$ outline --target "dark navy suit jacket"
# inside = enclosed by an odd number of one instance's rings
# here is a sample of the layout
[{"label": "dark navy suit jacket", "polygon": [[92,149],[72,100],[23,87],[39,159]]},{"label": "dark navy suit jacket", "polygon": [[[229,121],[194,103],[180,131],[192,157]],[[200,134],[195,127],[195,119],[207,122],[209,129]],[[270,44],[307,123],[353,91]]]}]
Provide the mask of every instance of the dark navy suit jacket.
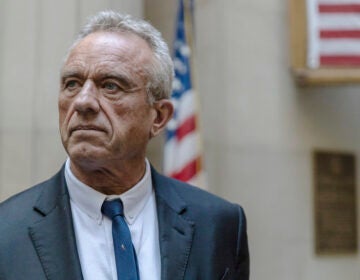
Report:
[{"label": "dark navy suit jacket", "polygon": [[[161,280],[201,280],[226,279],[249,280],[249,258],[245,218],[242,208],[201,190],[163,176],[152,170],[153,185],[155,189],[159,224],[159,234],[161,257]],[[63,169],[50,179],[27,190],[15,196],[0,204],[0,280],[74,280],[83,279],[76,245],[68,192],[65,181]]]}]

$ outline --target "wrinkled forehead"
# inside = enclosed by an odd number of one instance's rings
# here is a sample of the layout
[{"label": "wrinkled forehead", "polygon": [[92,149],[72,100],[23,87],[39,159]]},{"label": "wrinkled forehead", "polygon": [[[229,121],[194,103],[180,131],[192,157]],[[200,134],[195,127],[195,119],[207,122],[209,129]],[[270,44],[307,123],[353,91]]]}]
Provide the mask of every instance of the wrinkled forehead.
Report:
[{"label": "wrinkled forehead", "polygon": [[151,63],[154,55],[151,49],[146,41],[140,37],[132,33],[104,32],[94,32],[85,37],[72,47],[63,65],[63,69],[77,65],[77,67],[81,66],[85,66],[89,67],[97,65],[107,66],[111,68],[115,66],[130,67],[137,71],[144,69]]}]

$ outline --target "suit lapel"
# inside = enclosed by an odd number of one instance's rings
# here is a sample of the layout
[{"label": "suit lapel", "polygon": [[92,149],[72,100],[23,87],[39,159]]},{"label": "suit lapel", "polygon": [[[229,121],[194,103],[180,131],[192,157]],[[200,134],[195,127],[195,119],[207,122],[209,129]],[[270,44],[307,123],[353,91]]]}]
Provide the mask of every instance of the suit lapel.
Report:
[{"label": "suit lapel", "polygon": [[70,205],[64,177],[63,170],[44,185],[43,191],[36,204],[33,209],[38,212],[43,216],[41,220],[37,222],[29,228],[29,233],[42,265],[48,280],[67,279],[75,280],[82,279],[81,269],[76,247],[75,237],[73,227]]},{"label": "suit lapel", "polygon": [[183,215],[187,209],[187,205],[177,194],[173,189],[169,187],[170,180],[160,175],[154,170],[152,172],[153,184],[155,188],[159,226],[159,235],[161,259],[161,280],[169,279],[176,280],[184,279],[193,238],[194,228],[194,222],[185,219]]},{"label": "suit lapel", "polygon": [[[59,280],[65,278],[71,280],[76,280],[83,279],[78,255],[76,247],[76,243],[72,220],[69,198],[62,168],[58,174],[44,184],[42,192],[34,208],[43,217],[29,228],[29,234],[39,257],[48,280]],[[167,279],[178,280],[184,279],[192,243],[195,224],[184,216],[187,210],[187,205],[169,185],[172,181],[152,170],[153,185],[156,193],[157,207],[159,226],[159,233],[161,260],[161,280]]]}]

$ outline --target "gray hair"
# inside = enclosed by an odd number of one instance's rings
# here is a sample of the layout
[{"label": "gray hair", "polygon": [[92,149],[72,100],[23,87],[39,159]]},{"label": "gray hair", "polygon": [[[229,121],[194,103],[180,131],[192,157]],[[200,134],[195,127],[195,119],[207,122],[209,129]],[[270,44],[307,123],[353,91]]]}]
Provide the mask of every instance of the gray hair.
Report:
[{"label": "gray hair", "polygon": [[70,46],[69,52],[85,37],[90,34],[101,31],[122,33],[126,32],[134,34],[146,41],[153,52],[154,58],[151,64],[145,67],[145,72],[147,76],[146,92],[150,103],[157,100],[169,98],[172,90],[172,82],[174,74],[174,68],[167,44],[162,37],[161,33],[148,22],[131,16],[109,10],[107,11],[102,11],[89,18],[87,22],[80,31],[71,47]]}]

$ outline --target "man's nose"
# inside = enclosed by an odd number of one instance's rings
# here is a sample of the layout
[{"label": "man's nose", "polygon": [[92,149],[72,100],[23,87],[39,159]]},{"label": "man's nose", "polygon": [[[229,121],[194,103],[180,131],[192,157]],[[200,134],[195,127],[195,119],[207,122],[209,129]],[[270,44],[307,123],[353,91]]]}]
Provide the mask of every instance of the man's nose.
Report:
[{"label": "man's nose", "polygon": [[97,92],[97,88],[94,82],[90,80],[87,80],[83,85],[80,91],[76,96],[75,100],[74,101],[74,107],[77,112],[81,114],[95,114],[99,112],[100,107]]}]

